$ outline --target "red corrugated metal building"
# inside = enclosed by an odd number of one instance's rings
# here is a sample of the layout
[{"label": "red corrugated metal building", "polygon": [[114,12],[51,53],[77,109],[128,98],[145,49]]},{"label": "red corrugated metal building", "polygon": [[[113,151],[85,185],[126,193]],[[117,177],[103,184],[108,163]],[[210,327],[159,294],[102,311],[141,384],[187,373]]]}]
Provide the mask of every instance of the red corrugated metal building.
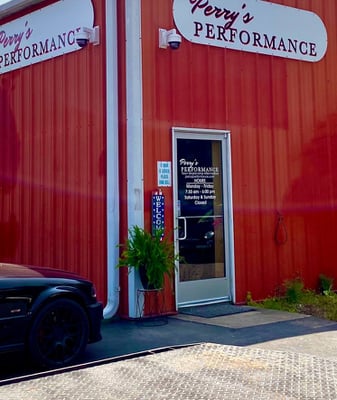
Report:
[{"label": "red corrugated metal building", "polygon": [[[137,299],[141,285],[137,275],[116,269],[119,249],[115,246],[125,240],[128,228],[136,224],[152,229],[152,194],[161,192],[165,199],[163,218],[167,235],[173,231],[175,247],[184,257],[178,268],[173,284],[166,282],[164,312],[175,312],[180,306],[219,301],[245,302],[247,293],[258,299],[274,294],[286,279],[301,277],[307,287],[316,288],[319,273],[337,279],[335,263],[336,236],[336,207],[337,77],[335,72],[337,52],[337,5],[335,0],[316,1],[284,0],[265,1],[247,0],[82,0],[44,1],[11,1],[0,7],[0,140],[2,152],[0,163],[0,260],[70,269],[94,280],[107,317],[119,312],[121,316],[137,317]],[[84,26],[91,42],[82,49],[76,41]],[[170,40],[180,44],[178,49],[170,49]]]}]

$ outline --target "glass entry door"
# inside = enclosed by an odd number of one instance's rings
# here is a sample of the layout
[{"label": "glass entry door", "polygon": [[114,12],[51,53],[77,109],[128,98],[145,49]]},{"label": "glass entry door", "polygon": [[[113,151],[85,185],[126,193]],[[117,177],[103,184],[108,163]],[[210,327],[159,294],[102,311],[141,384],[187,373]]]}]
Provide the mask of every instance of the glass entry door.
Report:
[{"label": "glass entry door", "polygon": [[230,300],[230,270],[228,252],[228,213],[227,180],[225,168],[226,162],[226,135],[208,135],[174,132],[175,166],[175,195],[176,245],[181,259],[179,263],[177,282],[177,300],[178,306],[198,304],[223,300]]}]

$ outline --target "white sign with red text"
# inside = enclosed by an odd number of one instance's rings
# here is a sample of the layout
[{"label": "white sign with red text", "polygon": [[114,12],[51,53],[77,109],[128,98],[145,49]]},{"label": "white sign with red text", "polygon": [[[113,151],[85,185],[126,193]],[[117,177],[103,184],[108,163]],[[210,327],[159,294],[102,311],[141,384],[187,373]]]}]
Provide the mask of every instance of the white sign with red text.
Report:
[{"label": "white sign with red text", "polygon": [[61,0],[51,5],[33,12],[6,24],[0,26],[0,74],[72,52],[81,49],[76,43],[75,36],[76,32],[82,27],[92,28],[94,20],[94,12],[91,0],[83,0],[79,1],[69,0]]},{"label": "white sign with red text", "polygon": [[318,15],[310,11],[295,8],[276,4],[268,1],[254,0],[174,0],[173,7],[174,20],[177,28],[184,38],[195,43],[275,56],[312,62],[317,62],[323,58],[327,49],[327,34],[325,26]]}]

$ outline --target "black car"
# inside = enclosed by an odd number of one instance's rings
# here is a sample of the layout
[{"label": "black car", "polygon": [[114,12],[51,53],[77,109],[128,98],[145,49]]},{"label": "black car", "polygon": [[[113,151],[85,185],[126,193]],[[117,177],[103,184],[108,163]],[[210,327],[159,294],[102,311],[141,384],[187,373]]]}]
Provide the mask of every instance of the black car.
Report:
[{"label": "black car", "polygon": [[97,301],[94,285],[89,281],[71,273],[59,270],[28,266],[0,263],[0,352],[23,350],[29,353],[33,361],[44,367],[51,368],[61,367],[71,363],[84,352],[87,344],[101,340],[102,303]]}]

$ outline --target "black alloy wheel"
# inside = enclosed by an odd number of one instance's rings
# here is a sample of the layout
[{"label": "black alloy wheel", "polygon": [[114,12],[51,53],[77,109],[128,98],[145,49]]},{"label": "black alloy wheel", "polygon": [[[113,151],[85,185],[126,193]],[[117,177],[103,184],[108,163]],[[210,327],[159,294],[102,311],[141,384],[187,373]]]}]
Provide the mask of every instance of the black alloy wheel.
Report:
[{"label": "black alloy wheel", "polygon": [[33,361],[42,366],[50,368],[56,368],[71,364],[77,357],[83,353],[88,342],[89,328],[87,316],[81,305],[74,301],[69,299],[56,299],[47,305],[39,311],[33,323],[29,334],[28,349],[32,357]]}]

